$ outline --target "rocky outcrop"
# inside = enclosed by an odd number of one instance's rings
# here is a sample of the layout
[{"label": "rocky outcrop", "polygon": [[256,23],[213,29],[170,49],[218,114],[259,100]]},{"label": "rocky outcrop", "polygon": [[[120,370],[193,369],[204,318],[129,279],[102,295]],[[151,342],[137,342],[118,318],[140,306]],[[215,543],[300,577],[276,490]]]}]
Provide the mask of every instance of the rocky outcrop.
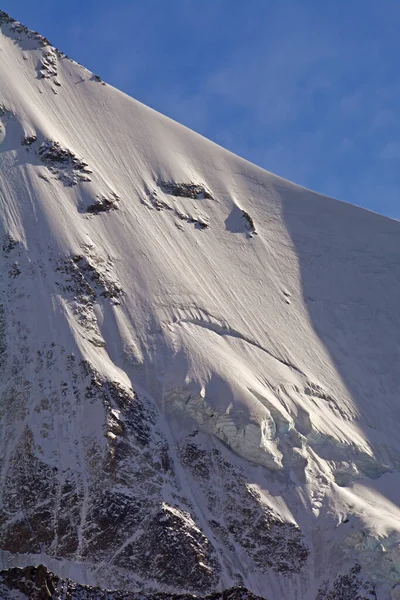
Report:
[{"label": "rocky outcrop", "polygon": [[64,185],[72,187],[81,182],[90,182],[88,175],[92,173],[86,162],[79,158],[70,150],[62,147],[59,142],[52,140],[45,140],[38,149],[38,153],[43,164],[46,165],[50,172],[58,178]]},{"label": "rocky outcrop", "polygon": [[[263,503],[256,489],[248,484],[241,470],[224,460],[220,451],[216,449],[210,452],[203,448],[194,434],[188,437],[187,441],[181,446],[181,461],[199,484],[210,511],[216,516],[208,522],[217,537],[222,540],[227,549],[241,548],[254,562],[261,571],[272,570],[281,574],[299,573],[305,565],[308,557],[308,549],[297,526],[284,521],[270,508]],[[216,490],[213,484],[216,477],[223,485]],[[229,482],[235,482],[234,489]]]},{"label": "rocky outcrop", "polygon": [[97,215],[97,214],[111,211],[118,210],[118,204],[120,200],[117,194],[113,193],[112,192],[111,197],[102,196],[96,198],[94,202],[87,207],[86,211],[89,213]]},{"label": "rocky outcrop", "polygon": [[[206,199],[211,200],[211,195],[206,191],[204,187],[192,184],[159,183],[159,188],[148,191],[146,199],[142,199],[142,203],[150,209],[155,209],[159,212],[164,211],[169,211],[173,216],[177,218],[176,223],[179,228],[182,228],[182,222],[192,224],[198,229],[206,229],[211,225],[208,216],[203,212],[199,212],[198,206],[194,206],[194,200]],[[184,205],[177,203],[178,198],[186,200]]]},{"label": "rocky outcrop", "polygon": [[196,199],[208,199],[212,200],[213,198],[210,192],[202,185],[191,183],[184,183],[160,181],[159,184],[160,189],[166,194],[178,197]]},{"label": "rocky outcrop", "polygon": [[64,600],[196,600],[245,600],[263,600],[262,598],[253,594],[244,588],[238,587],[202,597],[189,595],[149,592],[126,592],[107,590],[95,587],[77,584],[69,579],[60,578],[40,564],[38,567],[16,568],[0,571],[0,592],[2,600],[47,600],[51,599]]},{"label": "rocky outcrop", "polygon": [[347,573],[337,576],[330,585],[327,582],[322,585],[316,597],[316,600],[378,600],[375,591],[375,586],[370,582],[364,579],[361,574],[361,569],[360,565],[355,564]]}]

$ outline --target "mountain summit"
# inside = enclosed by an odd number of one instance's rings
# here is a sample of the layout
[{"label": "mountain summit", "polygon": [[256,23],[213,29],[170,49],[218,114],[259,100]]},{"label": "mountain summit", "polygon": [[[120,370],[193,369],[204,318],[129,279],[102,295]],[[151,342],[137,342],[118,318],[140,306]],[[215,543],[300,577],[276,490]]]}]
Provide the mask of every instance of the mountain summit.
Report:
[{"label": "mountain summit", "polygon": [[0,545],[2,598],[42,598],[38,584],[56,598],[107,598],[100,588],[120,591],[107,597],[173,598],[173,594],[241,598],[254,594],[270,600],[400,599],[400,326],[400,223],[319,195],[264,171],[114,89],[50,45],[46,39],[0,12],[0,201],[1,205],[0,334]]}]

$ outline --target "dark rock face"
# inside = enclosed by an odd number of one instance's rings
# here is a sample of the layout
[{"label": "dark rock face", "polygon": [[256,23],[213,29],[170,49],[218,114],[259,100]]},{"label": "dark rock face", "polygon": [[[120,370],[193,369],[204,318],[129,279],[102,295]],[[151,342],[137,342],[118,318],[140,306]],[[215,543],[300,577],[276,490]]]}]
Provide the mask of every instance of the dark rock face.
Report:
[{"label": "dark rock face", "polygon": [[47,166],[51,173],[57,176],[58,179],[66,185],[71,187],[81,182],[90,181],[88,175],[93,173],[88,167],[87,163],[77,157],[68,149],[62,148],[59,142],[51,140],[45,140],[39,147],[38,153],[43,164]]},{"label": "dark rock face", "polygon": [[93,258],[90,259],[83,255],[74,255],[67,258],[57,267],[57,271],[64,273],[67,276],[64,288],[66,291],[70,291],[77,295],[82,299],[86,297],[95,299],[99,295],[105,298],[109,298],[113,299],[121,296],[123,292],[121,286],[101,271],[101,264],[97,264]]},{"label": "dark rock face", "polygon": [[6,24],[13,23],[14,21],[8,14],[3,11],[0,11],[0,26],[4,24]]},{"label": "dark rock face", "polygon": [[118,203],[120,199],[117,194],[113,193],[110,198],[105,197],[105,196],[97,198],[94,202],[87,207],[87,212],[96,215],[103,212],[107,212],[115,210],[118,210]]},{"label": "dark rock face", "polygon": [[[48,600],[52,598],[60,600],[195,600],[194,596],[187,594],[182,595],[178,594],[147,592],[138,593],[126,591],[127,592],[105,590],[95,587],[80,585],[68,579],[61,579],[41,564],[37,567],[16,568],[0,571],[0,592],[2,600],[25,600]],[[264,600],[260,597],[254,595],[246,589],[239,587],[201,597],[197,596],[198,600]]]},{"label": "dark rock face", "polygon": [[[216,588],[220,570],[217,554],[202,530],[175,476],[170,446],[159,428],[159,414],[154,404],[120,383],[106,378],[88,361],[66,352],[61,343],[37,344],[31,335],[30,324],[21,322],[20,304],[31,298],[30,280],[38,282],[50,274],[56,294],[78,312],[77,321],[87,335],[93,323],[83,317],[89,315],[95,301],[107,304],[118,300],[122,290],[110,273],[113,265],[88,252],[62,258],[52,256],[45,266],[28,264],[24,245],[7,235],[2,239],[2,258],[6,268],[1,272],[0,315],[0,376],[3,392],[0,408],[5,454],[0,457],[0,472],[7,484],[2,491],[0,519],[0,548],[11,553],[41,553],[83,563],[93,568],[103,561],[108,574],[106,579],[116,579],[115,587],[120,587],[123,572],[123,589],[146,587],[150,575],[154,586],[161,583],[176,590],[208,592]],[[8,279],[8,267],[19,260],[24,278]],[[18,436],[13,435],[18,424],[25,421],[30,398],[35,398],[32,415]],[[44,449],[49,440],[53,449],[50,455]],[[167,489],[169,502],[164,502]]]},{"label": "dark rock face", "polygon": [[326,582],[322,585],[317,595],[316,600],[376,600],[376,596],[373,584],[365,580],[361,575],[361,569],[360,565],[356,564],[350,570],[347,574],[339,575],[330,586],[328,582]]},{"label": "dark rock face", "polygon": [[[38,446],[28,425],[14,447],[7,466],[1,465],[7,472],[8,484],[3,494],[0,533],[0,548],[12,553],[44,553],[94,565],[113,557],[113,570],[121,569],[130,573],[129,580],[132,584],[137,576],[146,581],[150,574],[153,581],[177,589],[207,592],[217,585],[220,569],[215,550],[190,513],[186,500],[180,496],[174,477],[168,444],[158,429],[156,411],[149,403],[118,383],[104,379],[88,361],[77,362],[72,356],[66,357],[65,371],[70,374],[74,389],[62,384],[57,398],[50,399],[44,388],[42,401],[37,414],[45,414],[51,404],[56,414],[63,404],[66,409],[63,422],[68,423],[69,415],[77,410],[90,410],[92,414],[104,415],[103,441],[86,432],[78,455],[71,457],[87,475],[86,481],[71,469],[50,465],[39,458]],[[48,373],[59,361],[60,349],[55,346],[37,357],[36,370],[39,381],[43,370]],[[163,485],[168,486],[176,496],[175,504],[163,502]],[[52,423],[43,423],[45,435],[52,434]],[[4,395],[5,404],[14,400]]]},{"label": "dark rock face", "polygon": [[[158,581],[172,588],[184,589],[188,587],[188,583],[193,590],[206,590],[217,583],[218,564],[215,559],[211,545],[205,536],[196,526],[189,513],[183,511],[178,508],[163,504],[146,522],[145,532],[134,542],[126,546],[118,560],[119,565],[126,568],[134,568],[136,573],[145,577],[149,572]],[[200,565],[194,572],[192,568],[194,564]]]},{"label": "dark rock face", "polygon": [[112,261],[107,261],[92,252],[87,248],[82,248],[86,253],[67,256],[56,261],[55,270],[57,274],[56,285],[69,305],[78,322],[92,344],[98,347],[104,347],[105,343],[100,332],[94,310],[94,304],[101,302],[110,305],[118,305],[123,292],[121,285],[112,273]]},{"label": "dark rock face", "polygon": [[256,234],[256,231],[254,222],[251,216],[247,212],[243,210],[242,212],[242,216],[245,220],[247,224],[247,227],[250,232],[254,234]]},{"label": "dark rock face", "polygon": [[26,135],[21,141],[22,145],[29,147],[35,142],[37,141],[37,136],[35,135]]},{"label": "dark rock face", "polygon": [[[308,549],[304,542],[299,528],[294,524],[285,522],[269,508],[263,505],[257,491],[247,483],[243,473],[236,467],[224,460],[221,453],[216,449],[211,453],[203,449],[196,441],[196,436],[192,434],[181,448],[181,461],[192,473],[194,477],[200,484],[210,510],[214,514],[218,515],[218,519],[213,519],[209,524],[219,538],[223,540],[224,544],[233,551],[236,545],[242,547],[261,571],[271,570],[284,575],[300,572],[306,563],[308,556]],[[222,490],[216,490],[213,481],[216,476],[223,483]],[[229,484],[235,480],[234,488]]]},{"label": "dark rock face", "polygon": [[11,252],[18,246],[18,242],[8,235],[6,235],[3,239],[2,248],[3,256],[8,257]]},{"label": "dark rock face", "polygon": [[14,596],[13,592],[20,592],[21,595],[32,600],[47,600],[53,598],[60,580],[57,576],[50,572],[42,565],[35,567],[27,567],[23,569],[16,568],[0,572],[0,589],[2,598],[6,599]]},{"label": "dark rock face", "polygon": [[210,193],[204,186],[191,183],[181,183],[160,181],[159,186],[164,193],[177,197],[196,199],[214,199]]}]

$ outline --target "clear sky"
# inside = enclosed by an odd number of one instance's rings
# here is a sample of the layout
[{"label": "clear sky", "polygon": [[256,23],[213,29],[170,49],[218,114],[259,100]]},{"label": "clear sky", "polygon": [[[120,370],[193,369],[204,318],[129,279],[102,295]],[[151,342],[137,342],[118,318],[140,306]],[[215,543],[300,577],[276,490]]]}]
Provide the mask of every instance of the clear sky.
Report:
[{"label": "clear sky", "polygon": [[21,0],[0,0],[0,8],[50,39],[53,44],[112,84],[145,103],[264,168],[312,189],[395,218],[400,219],[400,33],[400,0],[112,0],[69,0],[65,2]]}]

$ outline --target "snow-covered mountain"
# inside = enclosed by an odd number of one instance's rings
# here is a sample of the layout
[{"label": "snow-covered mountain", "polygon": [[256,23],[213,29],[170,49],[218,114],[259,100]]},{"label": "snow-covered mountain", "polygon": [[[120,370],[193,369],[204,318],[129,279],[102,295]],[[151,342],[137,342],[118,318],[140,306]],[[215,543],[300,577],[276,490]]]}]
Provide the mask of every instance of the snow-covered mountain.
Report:
[{"label": "snow-covered mountain", "polygon": [[0,200],[1,204],[0,335],[0,558],[0,566],[15,577],[13,568],[44,565],[58,576],[85,585],[119,590],[194,594],[201,596],[240,586],[271,600],[400,599],[400,318],[400,223],[316,194],[260,169],[119,92],[51,46],[48,41],[0,12]]}]

